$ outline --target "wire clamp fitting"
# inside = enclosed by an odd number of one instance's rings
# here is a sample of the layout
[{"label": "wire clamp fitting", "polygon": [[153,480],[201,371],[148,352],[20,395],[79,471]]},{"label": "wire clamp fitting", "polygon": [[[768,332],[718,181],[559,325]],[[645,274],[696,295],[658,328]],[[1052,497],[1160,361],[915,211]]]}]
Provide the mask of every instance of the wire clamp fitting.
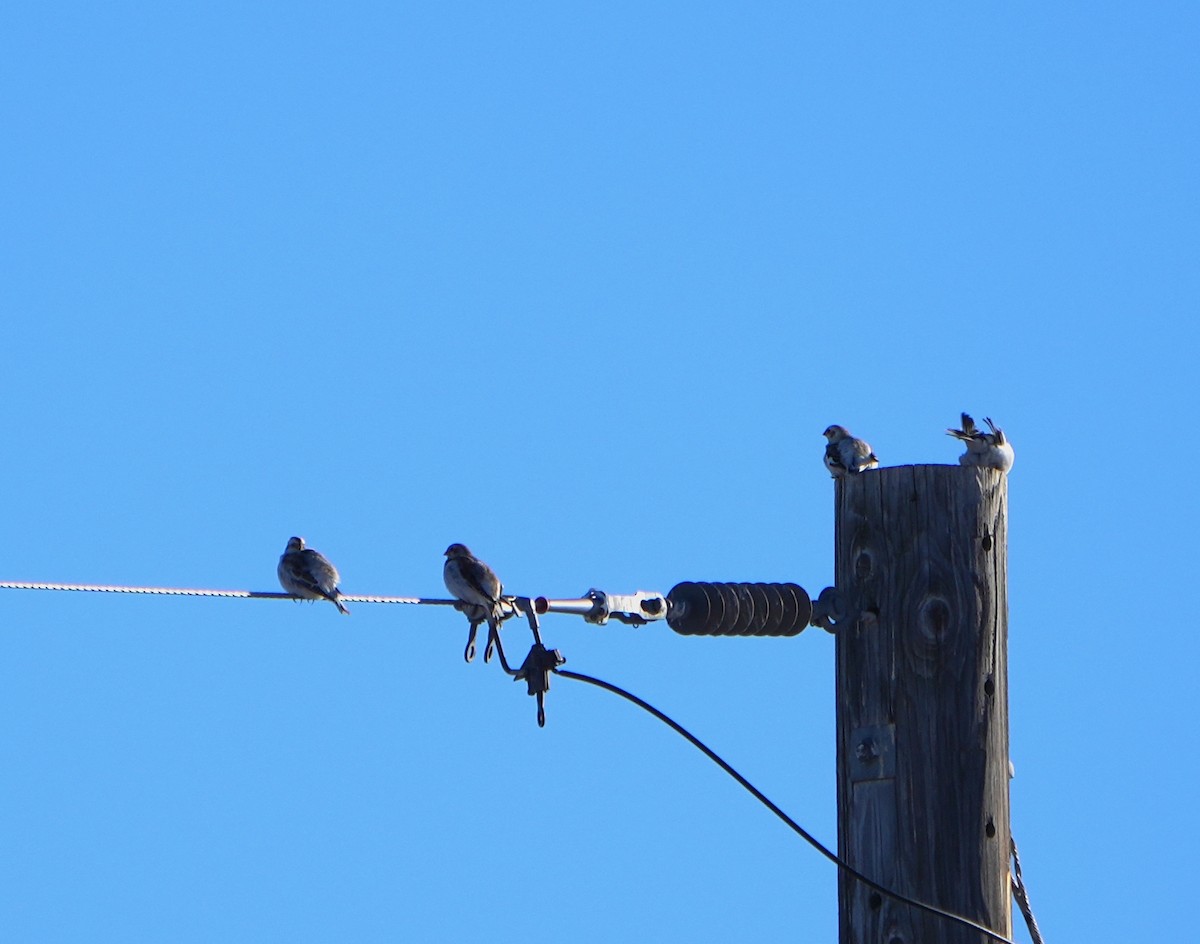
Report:
[{"label": "wire clamp fitting", "polygon": [[545,713],[544,698],[550,687],[550,674],[567,661],[558,650],[549,650],[539,641],[532,646],[523,663],[513,676],[514,681],[524,680],[527,684],[527,694],[537,698],[537,719],[539,727],[545,727]]},{"label": "wire clamp fitting", "polygon": [[612,594],[593,588],[579,599],[550,599],[538,596],[533,602],[537,614],[564,613],[582,616],[585,622],[597,625],[604,625],[611,619],[630,625],[644,625],[651,621],[666,619],[668,607],[666,597],[662,592],[638,590],[631,594]]}]

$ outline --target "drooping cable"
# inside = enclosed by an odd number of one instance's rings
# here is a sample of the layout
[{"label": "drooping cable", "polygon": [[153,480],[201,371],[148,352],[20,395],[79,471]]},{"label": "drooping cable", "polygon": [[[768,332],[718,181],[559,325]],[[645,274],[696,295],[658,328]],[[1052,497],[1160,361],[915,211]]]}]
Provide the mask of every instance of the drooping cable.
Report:
[{"label": "drooping cable", "polygon": [[594,677],[557,667],[553,672],[559,676],[580,681],[606,690],[627,700],[646,711],[673,729],[720,767],[818,852],[855,879],[878,892],[908,906],[959,924],[986,935],[1003,944],[1015,944],[1012,940],[968,918],[911,898],[874,881],[841,859],[797,823],[733,767],[703,742],[675,720],[637,696],[616,685]]}]

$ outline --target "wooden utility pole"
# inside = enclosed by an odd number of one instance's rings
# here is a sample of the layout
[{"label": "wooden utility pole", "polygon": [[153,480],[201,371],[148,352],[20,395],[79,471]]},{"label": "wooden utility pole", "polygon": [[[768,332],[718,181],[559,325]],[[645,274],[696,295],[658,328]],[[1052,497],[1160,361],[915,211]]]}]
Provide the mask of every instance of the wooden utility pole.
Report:
[{"label": "wooden utility pole", "polygon": [[[839,855],[862,874],[904,895],[959,914],[1011,938],[1010,841],[1007,677],[1007,479],[997,471],[956,466],[924,465],[878,469],[838,480],[836,491],[836,584],[845,618],[839,621],[836,638]],[[839,880],[840,944],[984,944],[988,936],[882,896],[843,872]]]}]

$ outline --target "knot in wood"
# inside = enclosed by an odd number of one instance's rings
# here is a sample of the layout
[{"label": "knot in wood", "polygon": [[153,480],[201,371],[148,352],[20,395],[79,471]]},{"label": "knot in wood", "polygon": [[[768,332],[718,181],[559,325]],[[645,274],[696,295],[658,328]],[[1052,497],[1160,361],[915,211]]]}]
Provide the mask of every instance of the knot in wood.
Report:
[{"label": "knot in wood", "polygon": [[873,555],[867,550],[859,550],[854,557],[854,571],[856,580],[861,583],[867,580],[872,576],[874,569]]},{"label": "knot in wood", "polygon": [[919,624],[922,634],[931,641],[940,643],[947,635],[951,622],[951,609],[947,600],[940,596],[929,596],[921,604],[919,610]]}]

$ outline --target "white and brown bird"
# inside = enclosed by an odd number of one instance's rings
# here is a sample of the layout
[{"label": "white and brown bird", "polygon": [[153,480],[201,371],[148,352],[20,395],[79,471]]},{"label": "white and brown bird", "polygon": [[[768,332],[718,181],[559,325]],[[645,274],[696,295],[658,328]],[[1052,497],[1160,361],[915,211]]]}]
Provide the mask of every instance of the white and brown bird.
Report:
[{"label": "white and brown bird", "polygon": [[863,440],[853,437],[845,427],[836,424],[828,426],[823,434],[828,440],[824,456],[825,465],[835,479],[850,474],[856,474],[878,466],[879,461],[869,444]]},{"label": "white and brown bird", "polygon": [[972,417],[962,412],[961,417],[962,429],[947,429],[947,434],[965,443],[967,450],[959,459],[960,465],[996,469],[1005,474],[1012,468],[1015,456],[1013,448],[1002,430],[994,424],[990,417],[985,417],[984,421],[990,432],[983,432],[977,428]]},{"label": "white and brown bird", "polygon": [[[490,659],[493,644],[498,641],[497,632],[500,624],[503,589],[500,579],[488,565],[474,556],[466,546],[460,543],[453,543],[444,551],[446,559],[443,570],[444,583],[449,591],[458,601],[475,606],[489,625],[489,634],[485,660]],[[473,658],[475,633],[479,621],[468,612],[468,617],[472,622],[465,657],[469,661]]]},{"label": "white and brown bird", "polygon": [[317,551],[306,547],[304,537],[291,537],[279,561],[277,572],[281,586],[289,593],[302,598],[312,600],[324,599],[334,604],[341,613],[349,615],[349,611],[341,601],[338,585],[340,578],[338,571],[326,557]]}]

